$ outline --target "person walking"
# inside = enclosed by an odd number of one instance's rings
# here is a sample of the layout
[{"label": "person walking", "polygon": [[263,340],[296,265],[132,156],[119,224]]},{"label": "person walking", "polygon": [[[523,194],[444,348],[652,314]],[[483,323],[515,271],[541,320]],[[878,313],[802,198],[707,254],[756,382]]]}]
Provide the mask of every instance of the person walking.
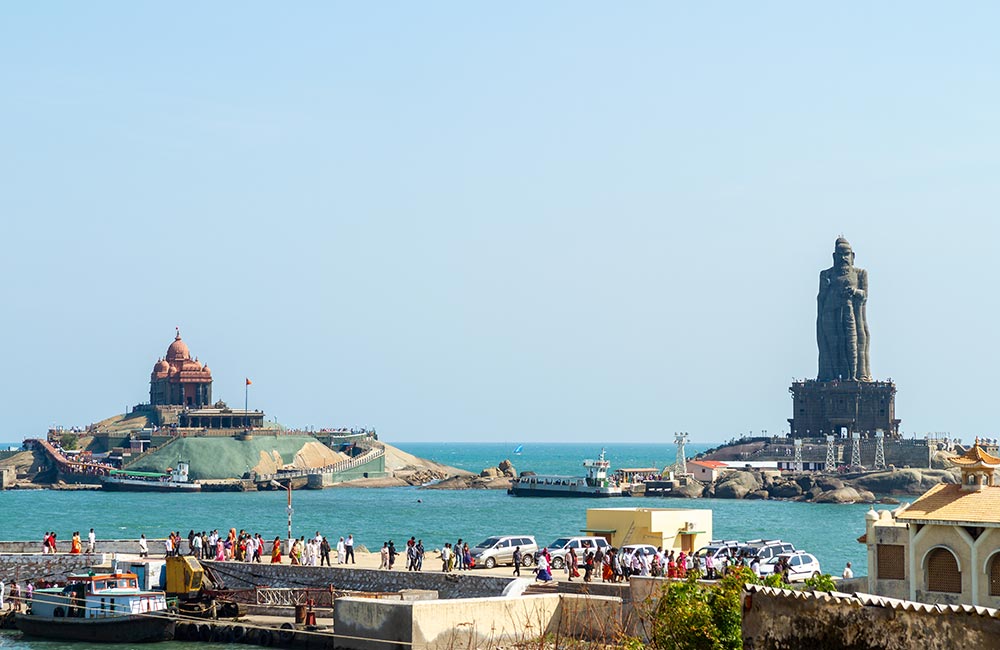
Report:
[{"label": "person walking", "polygon": [[320,566],[324,566],[323,565],[325,561],[326,566],[330,566],[330,554],[331,548],[329,543],[326,537],[323,537],[320,546],[320,556],[321,554]]},{"label": "person walking", "polygon": [[522,554],[519,546],[514,549],[513,555],[513,562],[514,566],[513,573],[514,576],[520,576],[520,570],[522,559]]},{"label": "person walking", "polygon": [[396,549],[392,540],[390,540],[388,546],[388,570],[392,570],[396,557],[398,553]]},{"label": "person walking", "polygon": [[354,541],[353,534],[349,534],[347,539],[345,542],[345,563],[349,560],[351,564],[356,564],[354,552]]},{"label": "person walking", "polygon": [[139,548],[139,557],[141,558],[145,557],[148,558],[148,548],[146,539],[144,534],[141,534],[138,544]]},{"label": "person walking", "polygon": [[94,528],[91,528],[88,534],[88,542],[87,553],[92,555],[95,551],[96,547],[96,536]]},{"label": "person walking", "polygon": [[344,564],[346,560],[346,544],[344,538],[341,536],[338,541],[336,549],[337,553],[338,564]]},{"label": "person walking", "polygon": [[384,542],[383,546],[380,552],[380,558],[381,560],[379,569],[388,569],[388,556],[389,558],[388,549],[388,542]]}]

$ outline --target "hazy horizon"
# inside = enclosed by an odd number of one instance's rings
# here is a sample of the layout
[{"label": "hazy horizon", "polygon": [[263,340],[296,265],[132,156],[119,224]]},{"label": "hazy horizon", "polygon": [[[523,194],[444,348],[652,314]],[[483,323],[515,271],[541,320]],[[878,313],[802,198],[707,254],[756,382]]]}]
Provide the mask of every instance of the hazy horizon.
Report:
[{"label": "hazy horizon", "polygon": [[830,266],[835,238],[845,234],[868,275],[872,374],[897,383],[896,411],[905,438],[932,432],[994,437],[996,270],[1000,80],[996,4],[971,3],[960,10],[932,3],[813,6],[789,2],[714,5],[554,3],[346,5],[304,2],[292,6],[223,2],[202,6],[53,2],[0,8],[0,65],[5,91],[0,203],[5,216],[2,338],[6,345],[0,438],[23,439],[55,426],[85,426],[149,400],[149,374],[179,329],[190,350],[214,372],[213,396],[241,409],[249,376],[249,405],[290,427],[372,426],[388,441],[532,440],[670,442],[679,430],[697,442],[788,431],[791,379],[816,377],[815,304],[819,271]]}]

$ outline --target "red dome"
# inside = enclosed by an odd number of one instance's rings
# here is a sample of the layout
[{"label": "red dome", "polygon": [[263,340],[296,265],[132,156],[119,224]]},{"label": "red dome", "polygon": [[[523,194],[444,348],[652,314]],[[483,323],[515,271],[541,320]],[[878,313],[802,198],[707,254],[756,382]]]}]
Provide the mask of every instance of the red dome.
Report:
[{"label": "red dome", "polygon": [[154,366],[153,372],[157,374],[165,374],[169,371],[170,367],[168,363],[163,359],[159,359],[157,363]]},{"label": "red dome", "polygon": [[168,348],[166,355],[166,359],[168,362],[173,361],[182,361],[190,359],[190,353],[187,345],[182,341],[178,330],[174,341]]}]

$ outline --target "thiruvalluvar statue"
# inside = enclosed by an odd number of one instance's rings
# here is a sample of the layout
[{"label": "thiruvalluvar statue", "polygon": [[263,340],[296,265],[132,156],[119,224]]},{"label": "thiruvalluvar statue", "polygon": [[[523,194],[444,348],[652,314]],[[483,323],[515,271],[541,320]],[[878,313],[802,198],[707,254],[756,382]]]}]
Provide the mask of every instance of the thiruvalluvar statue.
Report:
[{"label": "thiruvalluvar statue", "polygon": [[872,381],[869,362],[869,332],[866,316],[866,305],[868,294],[868,271],[854,266],[854,253],[848,241],[841,237],[836,240],[832,267],[821,271],[818,297],[817,336],[819,351],[819,366],[817,380],[822,381]]}]

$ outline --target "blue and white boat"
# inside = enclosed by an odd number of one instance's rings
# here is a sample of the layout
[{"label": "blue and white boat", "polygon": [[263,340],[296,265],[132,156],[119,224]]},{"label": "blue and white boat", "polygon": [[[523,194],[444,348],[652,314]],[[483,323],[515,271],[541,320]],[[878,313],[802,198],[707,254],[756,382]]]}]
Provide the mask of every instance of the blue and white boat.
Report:
[{"label": "blue and white boat", "polygon": [[598,460],[584,460],[583,465],[587,470],[587,476],[534,475],[530,474],[513,479],[509,494],[516,496],[555,497],[613,497],[628,496],[627,492],[612,479],[608,478],[610,463],[605,456],[605,452],[603,448]]}]

